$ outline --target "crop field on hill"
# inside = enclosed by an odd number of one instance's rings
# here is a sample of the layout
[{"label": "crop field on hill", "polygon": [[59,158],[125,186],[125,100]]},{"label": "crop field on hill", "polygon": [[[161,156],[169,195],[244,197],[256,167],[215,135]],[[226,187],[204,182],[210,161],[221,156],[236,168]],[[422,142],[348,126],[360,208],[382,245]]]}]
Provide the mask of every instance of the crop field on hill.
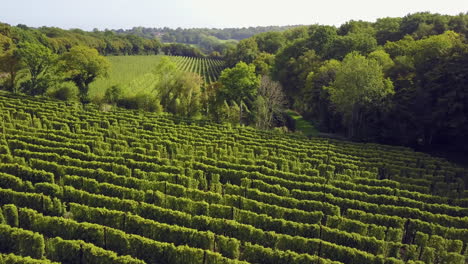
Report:
[{"label": "crop field on hill", "polygon": [[[90,93],[91,97],[102,97],[105,93],[106,89],[114,85],[118,85],[122,87],[127,94],[135,94],[153,89],[154,85],[154,79],[151,73],[154,67],[163,56],[161,55],[139,55],[137,56],[111,56],[107,57],[111,64],[110,72],[108,77],[98,79],[90,85]],[[216,81],[220,73],[224,68],[224,64],[221,60],[175,56],[169,57],[175,62],[180,70],[198,73],[203,78],[206,83]]]},{"label": "crop field on hill", "polygon": [[117,109],[105,113],[89,105],[84,109],[77,104],[0,93],[0,261],[10,259],[35,263],[32,259],[41,259],[43,263],[192,263],[197,264],[220,263],[380,264],[429,263],[465,264],[468,254],[468,192],[464,190],[466,171],[444,160],[404,148],[373,144],[366,144],[261,131],[251,128],[190,121],[163,114],[156,114]]}]

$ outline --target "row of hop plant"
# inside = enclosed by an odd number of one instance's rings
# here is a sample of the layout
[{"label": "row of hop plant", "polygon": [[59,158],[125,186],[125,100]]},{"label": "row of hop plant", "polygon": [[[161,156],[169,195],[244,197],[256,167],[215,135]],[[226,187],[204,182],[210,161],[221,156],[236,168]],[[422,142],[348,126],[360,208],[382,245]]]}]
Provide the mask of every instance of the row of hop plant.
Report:
[{"label": "row of hop plant", "polygon": [[[307,177],[315,179],[321,179],[320,181],[330,182],[336,180],[334,177],[338,174],[336,170],[342,170],[341,173],[346,173],[349,178],[359,180],[363,182],[370,182],[370,180],[376,180],[376,184],[380,181],[373,177],[380,177],[379,174],[385,175],[388,173],[384,171],[379,171],[371,172],[371,177],[366,177],[362,178],[361,175],[355,175],[355,168],[348,169],[344,168],[338,169],[336,165],[343,166],[349,163],[359,167],[360,162],[349,158],[334,160],[332,159],[334,155],[339,154],[339,150],[330,151],[329,149],[322,157],[314,156],[320,160],[319,164],[315,170],[309,167],[311,175],[303,175],[303,177]],[[266,166],[260,166],[256,167],[252,164],[245,166],[237,166],[238,159],[232,162],[217,162],[214,167],[219,169],[218,166],[221,167],[223,173],[220,178],[220,182],[226,183],[232,179],[234,184],[240,184],[238,176],[241,175],[246,176],[238,171],[238,170],[247,172],[250,170],[261,170],[262,172],[269,171],[267,172],[274,171],[269,163],[265,163]],[[194,133],[194,137],[188,137],[181,140],[176,137],[179,143],[175,144],[170,143],[165,146],[166,152],[171,153],[170,158],[179,157],[179,153],[185,151],[184,145],[188,144],[192,138],[196,138],[198,135]],[[146,169],[152,169],[156,170],[162,168],[144,163],[147,161],[133,161],[128,163],[132,170],[136,169],[140,167]],[[136,151],[141,150],[140,156],[133,155],[132,157],[139,159],[145,159],[145,155],[148,155],[146,144],[131,144],[134,149],[130,149],[130,151]],[[95,118],[89,120],[94,123],[91,127],[95,133],[100,134],[105,133],[111,124],[105,125],[98,123],[96,124]],[[248,130],[243,135],[242,140],[247,143],[251,142],[255,143],[253,139],[259,136],[253,132]],[[259,155],[263,155],[264,150],[269,151],[271,150],[268,148],[263,148],[256,143],[255,148],[251,148],[253,151],[251,157],[255,158]],[[292,149],[284,152],[291,154],[295,148],[301,155],[299,159],[304,160],[309,154],[308,152],[304,152],[301,147],[294,146]],[[92,156],[87,153],[82,153],[71,151],[67,151],[67,154],[74,155],[78,155],[77,157],[89,159]],[[278,179],[285,178],[292,175],[297,175],[294,173],[287,173],[280,171],[274,173]],[[188,163],[183,163],[176,161],[171,161],[172,165],[176,171],[184,175],[186,171],[182,172],[177,169],[177,168]],[[428,168],[432,166],[425,166],[424,171],[441,173],[439,172],[443,169],[436,169],[438,165],[431,168]],[[172,125],[173,129],[187,128],[193,131],[193,127],[189,125]],[[419,186],[424,187],[427,183],[419,182],[413,182],[413,186]],[[60,131],[64,131],[58,119],[56,119],[57,127]],[[84,166],[80,161],[70,161],[75,163],[75,165]],[[392,182],[387,180],[381,183],[384,183],[383,187]],[[142,135],[146,136],[152,134],[146,130]],[[138,137],[133,137],[136,139],[126,138],[138,143]],[[98,167],[104,163],[92,163],[92,161],[88,164],[94,164]],[[340,204],[344,201],[342,200],[336,200],[340,203],[339,207],[347,207]],[[394,166],[401,166],[404,170],[404,163],[402,167],[400,160],[398,164]],[[212,161],[206,160],[199,160],[204,162],[203,164],[211,162]],[[448,209],[440,208],[439,210],[453,210],[449,208]],[[312,164],[313,160],[309,160],[308,164]],[[202,169],[212,169],[209,167],[205,167]],[[13,152],[20,149],[18,146]],[[39,151],[44,151],[44,149],[36,149]],[[271,177],[265,175],[264,179]],[[51,148],[61,149],[56,146]],[[227,152],[220,157],[226,156]],[[17,142],[13,141],[16,144],[22,144]],[[35,142],[35,144],[31,144],[33,146],[39,142]],[[348,153],[354,153],[352,150]],[[284,168],[284,166],[280,166],[279,168]],[[108,170],[112,170],[112,168],[107,168]],[[448,170],[450,174],[453,171]],[[26,120],[19,119],[22,121],[28,121]],[[115,119],[114,115],[111,119]],[[169,130],[166,134],[170,134]],[[423,168],[419,168],[420,172]],[[41,144],[45,143],[42,140]],[[270,199],[270,194],[267,198]],[[436,175],[433,177],[440,177]],[[56,128],[53,125],[52,128]],[[132,130],[126,130],[129,132]],[[333,163],[327,163],[329,162],[335,162]],[[377,165],[383,168],[383,166]],[[168,169],[172,169],[170,166]],[[392,172],[393,175],[396,172]],[[398,180],[402,181],[404,180],[400,179]],[[332,191],[335,189],[329,189]],[[363,196],[360,193],[359,196]],[[440,220],[444,221],[446,220],[440,219]],[[49,148],[48,150],[53,150]]]}]

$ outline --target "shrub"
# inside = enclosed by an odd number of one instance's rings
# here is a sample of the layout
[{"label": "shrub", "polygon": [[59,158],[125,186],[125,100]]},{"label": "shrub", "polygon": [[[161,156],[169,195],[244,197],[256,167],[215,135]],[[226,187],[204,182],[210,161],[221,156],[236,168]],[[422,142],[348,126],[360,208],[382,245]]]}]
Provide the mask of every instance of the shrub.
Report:
[{"label": "shrub", "polygon": [[47,94],[51,97],[57,99],[65,101],[76,101],[78,98],[78,89],[74,83],[72,82],[65,82],[60,84],[56,87],[50,89]]}]

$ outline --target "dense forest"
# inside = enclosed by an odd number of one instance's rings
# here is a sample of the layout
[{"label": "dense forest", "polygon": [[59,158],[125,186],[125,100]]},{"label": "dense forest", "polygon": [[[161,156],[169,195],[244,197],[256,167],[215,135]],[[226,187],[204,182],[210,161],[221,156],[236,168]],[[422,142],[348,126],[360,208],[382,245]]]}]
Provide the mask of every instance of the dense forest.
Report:
[{"label": "dense forest", "polygon": [[55,53],[61,54],[71,49],[71,47],[81,45],[96,49],[101,55],[143,55],[163,53],[174,55],[196,57],[201,57],[204,55],[197,48],[186,45],[176,43],[168,44],[163,44],[156,38],[149,39],[130,34],[121,35],[109,30],[103,31],[94,31],[90,32],[79,29],[64,30],[59,28],[51,27],[32,28],[24,25],[11,26],[0,22],[0,43],[4,50],[9,49],[10,46],[25,42],[36,43],[40,44],[48,48]]},{"label": "dense forest", "polygon": [[338,27],[318,25],[299,27],[281,33],[277,32],[262,33],[241,41],[226,57],[227,64],[232,66],[241,61],[255,65],[257,73],[270,75],[281,83],[288,98],[289,106],[303,114],[324,132],[343,134],[352,139],[413,146],[422,149],[429,149],[439,145],[449,146],[467,151],[468,117],[468,20],[468,14],[453,16],[425,13],[416,13],[400,18],[381,18],[374,22],[350,21]]}]

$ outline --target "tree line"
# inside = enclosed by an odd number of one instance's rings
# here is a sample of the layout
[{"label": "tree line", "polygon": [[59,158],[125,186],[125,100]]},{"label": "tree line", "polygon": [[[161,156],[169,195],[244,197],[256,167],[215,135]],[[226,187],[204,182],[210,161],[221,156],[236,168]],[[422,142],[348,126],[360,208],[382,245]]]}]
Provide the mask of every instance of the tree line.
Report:
[{"label": "tree line", "polygon": [[262,33],[241,41],[235,48],[228,51],[225,60],[232,67],[241,61],[255,66],[256,73],[270,76],[284,87],[288,106],[312,121],[322,132],[342,134],[350,139],[404,145],[428,149],[442,145],[461,150],[468,150],[465,137],[468,133],[468,84],[468,46],[466,38],[468,31],[468,13],[452,16],[423,12],[395,18],[379,18],[376,22],[350,21],[338,27],[319,25],[299,27],[282,32],[272,32]]},{"label": "tree line", "polygon": [[145,38],[135,33],[120,34],[110,30],[98,31],[100,30],[86,31],[79,29],[74,29],[66,30],[54,27],[46,27],[34,28],[21,24],[14,26],[0,22],[0,38],[3,48],[8,48],[8,43],[12,43],[17,44],[23,42],[29,42],[42,44],[54,52],[60,54],[70,50],[71,47],[79,45],[85,46],[96,49],[102,55],[146,55],[163,53],[172,53],[172,55],[189,56],[204,56],[199,49],[180,43],[170,43],[164,44],[157,38]]},{"label": "tree line", "polygon": [[113,31],[119,34],[132,34],[151,39],[155,37],[160,37],[165,42],[171,42],[195,44],[203,35],[212,36],[222,40],[240,40],[248,38],[256,34],[273,31],[282,31],[299,26],[295,25],[292,25],[290,26],[260,26],[254,27],[232,28],[225,28],[221,29],[215,28],[179,28],[173,29],[166,27],[160,28],[135,27],[126,30],[122,29],[114,30]]},{"label": "tree line", "polygon": [[163,28],[155,28],[135,27],[126,30],[122,29],[112,30],[118,34],[130,34],[139,36],[144,38],[151,39],[156,38],[160,40],[164,43],[171,43],[194,44],[206,54],[210,54],[213,56],[223,55],[230,48],[234,47],[237,43],[237,41],[251,37],[256,34],[273,31],[283,31],[298,26],[270,26],[260,27],[236,28],[225,28],[221,29],[211,28],[179,28],[173,29],[165,27]]}]

